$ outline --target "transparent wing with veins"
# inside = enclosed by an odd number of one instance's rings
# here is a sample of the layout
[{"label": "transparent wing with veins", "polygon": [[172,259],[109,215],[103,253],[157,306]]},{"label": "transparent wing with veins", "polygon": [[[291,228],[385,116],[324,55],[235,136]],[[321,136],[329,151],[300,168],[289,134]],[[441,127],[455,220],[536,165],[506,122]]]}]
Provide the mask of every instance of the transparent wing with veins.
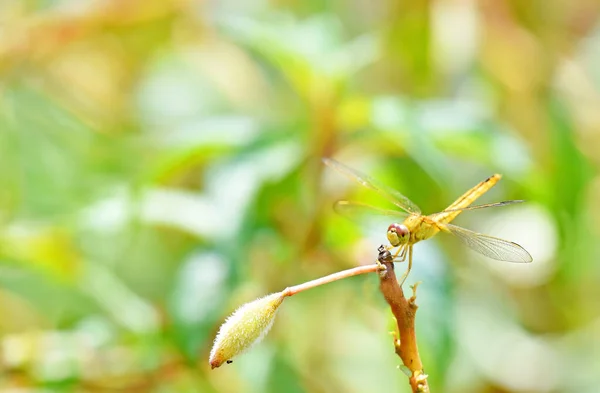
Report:
[{"label": "transparent wing with veins", "polygon": [[512,204],[521,203],[526,201],[523,200],[508,200],[504,201],[492,203],[470,206],[464,208],[454,209],[448,209],[435,213],[429,215],[429,217],[433,218],[437,215],[444,213],[451,212],[460,212],[473,210],[494,207],[500,207]]},{"label": "transparent wing with veins", "polygon": [[384,209],[358,202],[355,202],[342,200],[336,202],[334,205],[334,210],[341,215],[351,220],[360,224],[372,217],[376,217],[383,221],[381,222],[385,224],[385,228],[394,222],[403,222],[404,220],[410,214],[399,211]]},{"label": "transparent wing with veins", "polygon": [[[334,203],[334,211],[344,217],[360,225],[363,230],[370,235],[377,233],[382,235],[391,223],[402,223],[410,214],[396,210],[389,210],[358,202],[342,200]],[[403,261],[404,253],[395,259],[394,262],[399,262]]]},{"label": "transparent wing with veins", "polygon": [[340,215],[354,222],[359,225],[365,235],[385,234],[390,224],[395,223],[402,223],[409,214],[398,210],[389,210],[376,207],[364,203],[347,201],[337,201],[334,205],[334,211]]},{"label": "transparent wing with veins", "polygon": [[517,244],[506,240],[474,232],[458,226],[450,224],[439,224],[441,229],[454,235],[464,244],[473,250],[481,254],[490,258],[502,261],[521,263],[527,263],[532,261],[532,257],[524,248]]},{"label": "transparent wing with veins", "polygon": [[380,183],[367,175],[348,167],[341,163],[332,159],[324,158],[323,162],[361,185],[374,191],[394,204],[406,212],[420,215],[421,211],[419,207],[408,198],[392,188]]}]

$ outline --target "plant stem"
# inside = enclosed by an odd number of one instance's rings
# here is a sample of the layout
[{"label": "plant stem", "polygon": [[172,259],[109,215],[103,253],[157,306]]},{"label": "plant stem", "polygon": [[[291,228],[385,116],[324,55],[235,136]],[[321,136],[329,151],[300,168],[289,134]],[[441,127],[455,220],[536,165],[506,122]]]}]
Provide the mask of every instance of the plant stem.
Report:
[{"label": "plant stem", "polygon": [[378,264],[372,264],[370,265],[361,266],[334,273],[320,278],[287,288],[282,292],[284,296],[292,296],[298,293],[315,287],[333,282],[342,279],[362,274],[377,272],[383,269],[382,265]]},{"label": "plant stem", "polygon": [[416,290],[418,283],[413,286],[413,296],[408,299],[405,298],[403,290],[397,280],[394,270],[394,265],[392,256],[388,250],[382,245],[379,249],[379,262],[387,268],[380,273],[380,289],[383,295],[396,319],[399,335],[394,333],[394,343],[395,351],[402,360],[404,366],[410,370],[409,382],[412,389],[413,393],[429,392],[429,388],[426,375],[423,370],[423,366],[418,351],[415,328],[415,317],[418,306],[416,304]]}]

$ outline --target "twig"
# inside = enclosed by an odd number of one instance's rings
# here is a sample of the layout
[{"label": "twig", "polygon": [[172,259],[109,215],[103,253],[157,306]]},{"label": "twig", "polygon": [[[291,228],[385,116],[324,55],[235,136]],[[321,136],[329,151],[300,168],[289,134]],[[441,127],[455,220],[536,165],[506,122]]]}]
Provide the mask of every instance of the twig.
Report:
[{"label": "twig", "polygon": [[244,304],[233,312],[220,327],[212,347],[209,358],[209,364],[213,370],[225,363],[231,363],[233,358],[260,341],[266,334],[272,325],[278,309],[285,298],[315,287],[361,274],[378,272],[385,268],[381,263],[375,263],[370,265],[357,267],[339,272],[295,286],[289,287],[280,292],[273,293]]},{"label": "twig", "polygon": [[361,266],[334,273],[305,283],[286,288],[283,292],[284,296],[292,296],[300,292],[322,285],[353,276],[368,273],[376,272],[383,269],[380,264],[371,264],[369,265]]},{"label": "twig", "polygon": [[394,265],[392,255],[383,245],[378,248],[379,254],[378,261],[387,269],[380,272],[380,289],[385,299],[390,306],[392,312],[396,319],[399,333],[394,332],[394,341],[395,351],[402,360],[404,366],[410,370],[409,382],[414,393],[429,392],[429,388],[426,375],[423,370],[423,366],[418,351],[415,328],[415,317],[418,306],[416,304],[416,291],[418,283],[413,286],[413,296],[408,299],[405,298],[403,290],[397,280],[394,270]]}]

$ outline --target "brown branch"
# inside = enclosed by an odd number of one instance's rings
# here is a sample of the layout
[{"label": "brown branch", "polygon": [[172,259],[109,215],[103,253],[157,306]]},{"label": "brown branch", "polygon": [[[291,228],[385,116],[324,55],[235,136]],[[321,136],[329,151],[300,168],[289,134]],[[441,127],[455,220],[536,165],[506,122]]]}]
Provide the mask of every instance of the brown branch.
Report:
[{"label": "brown branch", "polygon": [[426,375],[423,370],[423,366],[418,351],[415,328],[415,317],[418,306],[416,304],[416,295],[417,283],[413,288],[413,296],[408,299],[405,298],[403,290],[397,280],[394,270],[393,258],[391,254],[383,245],[378,248],[379,254],[378,261],[387,269],[380,272],[380,289],[385,299],[389,305],[397,322],[399,335],[394,331],[394,341],[395,351],[402,360],[404,366],[410,370],[409,381],[413,392],[429,392],[429,388]]}]

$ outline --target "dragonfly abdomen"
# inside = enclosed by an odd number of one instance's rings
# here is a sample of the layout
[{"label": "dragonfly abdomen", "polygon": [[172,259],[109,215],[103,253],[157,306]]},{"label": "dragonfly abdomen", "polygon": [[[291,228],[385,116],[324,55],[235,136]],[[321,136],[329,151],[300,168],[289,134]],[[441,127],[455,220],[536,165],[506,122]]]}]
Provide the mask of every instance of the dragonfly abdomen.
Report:
[{"label": "dragonfly abdomen", "polygon": [[[444,210],[452,210],[466,208],[495,185],[501,178],[501,174],[494,174],[472,188],[464,194]],[[442,223],[449,223],[462,212],[459,210],[458,211],[446,212],[440,212],[435,215],[435,220]]]}]

